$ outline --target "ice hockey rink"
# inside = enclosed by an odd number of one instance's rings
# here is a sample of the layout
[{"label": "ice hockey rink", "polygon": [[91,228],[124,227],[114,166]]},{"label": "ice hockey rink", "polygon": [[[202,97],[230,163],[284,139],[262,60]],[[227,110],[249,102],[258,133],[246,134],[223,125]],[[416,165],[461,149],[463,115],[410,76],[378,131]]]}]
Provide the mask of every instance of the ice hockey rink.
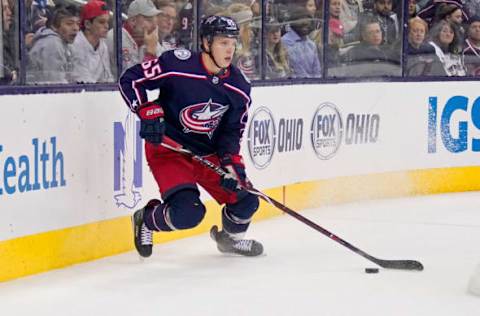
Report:
[{"label": "ice hockey rink", "polygon": [[132,252],[0,284],[0,314],[6,316],[29,315],[348,315],[446,315],[480,315],[480,298],[467,292],[468,281],[480,261],[480,192],[472,192],[364,202],[307,210],[302,214],[372,255],[384,259],[413,259],[421,261],[426,269],[421,272],[412,272],[380,269],[379,274],[365,274],[364,269],[375,265],[291,217],[286,215],[253,224],[249,235],[263,242],[267,255],[255,258],[225,256],[218,253],[214,244],[206,234],[155,246],[153,256],[141,262],[137,254]]}]

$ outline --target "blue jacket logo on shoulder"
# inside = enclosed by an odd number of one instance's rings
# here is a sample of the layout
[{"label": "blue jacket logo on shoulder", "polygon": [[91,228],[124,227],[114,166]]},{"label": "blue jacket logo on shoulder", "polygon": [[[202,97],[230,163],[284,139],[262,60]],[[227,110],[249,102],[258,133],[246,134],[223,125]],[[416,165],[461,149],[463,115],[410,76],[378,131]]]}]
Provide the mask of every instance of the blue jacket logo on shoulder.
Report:
[{"label": "blue jacket logo on shoulder", "polygon": [[189,50],[183,49],[178,49],[174,50],[174,55],[180,60],[186,60],[190,58],[191,56],[191,52]]},{"label": "blue jacket logo on shoulder", "polygon": [[186,133],[192,132],[202,134],[207,134],[209,138],[212,138],[214,132],[218,126],[225,112],[228,110],[229,106],[215,103],[210,99],[209,101],[188,106],[180,112],[180,121],[184,128],[183,132]]}]

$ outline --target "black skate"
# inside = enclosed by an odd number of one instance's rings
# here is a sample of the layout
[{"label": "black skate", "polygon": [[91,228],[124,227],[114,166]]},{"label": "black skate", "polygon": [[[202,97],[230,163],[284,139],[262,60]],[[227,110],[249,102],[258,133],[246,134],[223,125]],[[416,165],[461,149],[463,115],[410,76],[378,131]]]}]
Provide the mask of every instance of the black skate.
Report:
[{"label": "black skate", "polygon": [[232,238],[229,234],[224,231],[218,231],[218,226],[212,226],[210,233],[211,238],[216,241],[218,250],[223,253],[228,253],[237,254],[245,256],[260,256],[263,252],[263,248],[262,244],[254,240],[243,239],[237,240]]},{"label": "black skate", "polygon": [[146,225],[143,220],[144,216],[145,208],[143,208],[136,211],[131,217],[133,229],[135,247],[141,257],[148,257],[152,255],[153,237],[153,231],[149,229]]}]

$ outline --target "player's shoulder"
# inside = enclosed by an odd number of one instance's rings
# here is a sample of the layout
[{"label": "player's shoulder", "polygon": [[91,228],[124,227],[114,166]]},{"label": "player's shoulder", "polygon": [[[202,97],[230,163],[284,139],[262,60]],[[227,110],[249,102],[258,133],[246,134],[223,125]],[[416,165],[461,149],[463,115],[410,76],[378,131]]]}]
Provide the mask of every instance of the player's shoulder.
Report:
[{"label": "player's shoulder", "polygon": [[249,96],[251,88],[251,83],[248,77],[238,68],[232,65],[230,68],[231,73],[230,74],[229,78],[228,83],[248,94]]},{"label": "player's shoulder", "polygon": [[161,58],[162,59],[166,62],[173,64],[183,64],[198,60],[194,57],[198,54],[187,49],[179,48],[180,49],[169,50],[162,53]]},{"label": "player's shoulder", "polygon": [[199,67],[199,60],[198,53],[196,53],[186,49],[176,49],[172,50],[166,51],[159,57],[160,63],[163,67],[164,71],[175,71],[188,73],[195,72]]}]

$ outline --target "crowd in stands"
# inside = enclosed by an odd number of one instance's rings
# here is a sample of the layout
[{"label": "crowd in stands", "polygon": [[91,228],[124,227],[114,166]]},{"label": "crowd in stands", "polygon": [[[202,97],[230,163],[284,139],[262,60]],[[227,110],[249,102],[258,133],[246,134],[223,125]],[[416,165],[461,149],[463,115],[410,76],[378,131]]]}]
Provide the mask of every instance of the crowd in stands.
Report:
[{"label": "crowd in stands", "polygon": [[[262,23],[262,0],[199,0],[199,18],[213,14],[231,16],[240,26],[240,34],[234,62],[250,79],[319,78],[325,72],[329,77],[383,75],[399,76],[402,72],[402,60],[406,76],[475,76],[480,74],[480,0],[408,0],[407,47],[403,47],[403,2],[399,0],[326,0],[328,11],[324,14],[322,0],[266,0],[266,20]],[[178,48],[195,49],[194,29],[197,0],[123,0],[121,9],[123,18],[121,29],[121,61],[116,60],[116,41],[114,35],[115,0],[20,0],[25,2],[24,54],[27,58],[25,79],[28,84],[100,83],[114,82],[119,75],[117,65],[124,69],[138,63],[155,58],[165,51]],[[19,64],[18,21],[18,0],[1,0],[0,84],[15,84],[18,80]],[[328,37],[324,42],[323,33]]]}]

